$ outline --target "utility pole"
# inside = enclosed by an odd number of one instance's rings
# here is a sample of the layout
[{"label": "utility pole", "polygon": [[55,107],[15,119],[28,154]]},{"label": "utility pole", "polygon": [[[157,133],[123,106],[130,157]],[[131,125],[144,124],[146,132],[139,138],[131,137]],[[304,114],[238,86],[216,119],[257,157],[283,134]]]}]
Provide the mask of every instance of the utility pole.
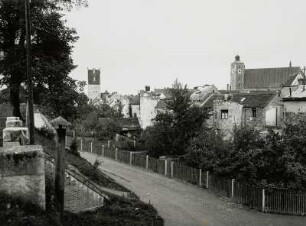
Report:
[{"label": "utility pole", "polygon": [[34,144],[34,120],[33,99],[33,94],[32,79],[32,75],[31,66],[32,68],[31,61],[31,30],[30,9],[30,5],[29,0],[25,0],[25,13],[26,33],[26,47],[27,67],[27,75],[28,95],[28,116],[27,120],[28,124],[27,125],[29,129],[30,140],[30,144]]}]

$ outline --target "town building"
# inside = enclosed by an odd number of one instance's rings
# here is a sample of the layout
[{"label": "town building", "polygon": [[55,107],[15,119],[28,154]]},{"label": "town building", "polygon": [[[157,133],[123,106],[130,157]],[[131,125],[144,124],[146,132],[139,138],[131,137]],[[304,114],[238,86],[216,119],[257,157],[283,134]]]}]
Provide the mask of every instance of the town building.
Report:
[{"label": "town building", "polygon": [[303,74],[303,73],[300,67],[293,67],[290,61],[289,67],[269,68],[247,69],[245,68],[245,64],[240,60],[240,56],[235,56],[235,60],[232,64],[231,62],[230,83],[229,90],[240,90],[257,91],[272,90],[276,91],[282,89],[284,85],[288,85],[288,83],[293,82],[292,78],[297,74]]},{"label": "town building", "polygon": [[208,125],[222,131],[226,138],[227,139],[231,137],[232,130],[236,126],[250,125],[260,130],[266,129],[267,127],[274,128],[281,126],[282,120],[282,112],[281,97],[274,92],[253,92],[247,93],[240,92],[232,93],[218,94],[211,97],[202,105],[210,111],[210,118],[208,121]]}]

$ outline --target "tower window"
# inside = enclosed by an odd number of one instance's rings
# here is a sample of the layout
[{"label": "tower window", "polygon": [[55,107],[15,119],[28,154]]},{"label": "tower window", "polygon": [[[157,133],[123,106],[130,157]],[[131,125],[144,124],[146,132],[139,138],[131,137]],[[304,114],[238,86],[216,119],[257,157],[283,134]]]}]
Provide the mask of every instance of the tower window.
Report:
[{"label": "tower window", "polygon": [[221,110],[221,119],[228,119],[228,110]]},{"label": "tower window", "polygon": [[238,69],[238,72],[240,75],[242,71],[240,70],[242,69]]},{"label": "tower window", "polygon": [[255,118],[257,117],[257,113],[256,108],[252,108],[252,117]]}]

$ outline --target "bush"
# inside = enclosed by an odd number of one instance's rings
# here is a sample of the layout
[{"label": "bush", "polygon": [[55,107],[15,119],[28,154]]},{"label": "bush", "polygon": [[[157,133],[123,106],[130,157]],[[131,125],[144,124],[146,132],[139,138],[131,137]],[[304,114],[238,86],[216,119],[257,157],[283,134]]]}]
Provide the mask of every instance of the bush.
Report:
[{"label": "bush", "polygon": [[78,150],[77,140],[75,139],[73,139],[70,145],[70,150],[69,148],[70,153],[71,153],[77,156],[80,156],[80,154]]}]

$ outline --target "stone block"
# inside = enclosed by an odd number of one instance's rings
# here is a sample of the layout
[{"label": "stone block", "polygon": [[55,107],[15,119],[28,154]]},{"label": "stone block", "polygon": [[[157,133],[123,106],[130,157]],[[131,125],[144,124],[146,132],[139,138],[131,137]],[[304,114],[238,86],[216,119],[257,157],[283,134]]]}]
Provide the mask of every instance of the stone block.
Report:
[{"label": "stone block", "polygon": [[23,125],[22,121],[20,120],[9,120],[11,121],[6,121],[6,128],[15,127],[22,127]]},{"label": "stone block", "polygon": [[27,144],[28,142],[28,128],[26,127],[12,127],[8,128],[5,128],[3,131],[3,142],[18,142],[22,145]]},{"label": "stone block", "polygon": [[8,117],[7,116],[6,121],[9,121],[20,120],[19,117]]},{"label": "stone block", "polygon": [[45,209],[45,178],[44,159],[43,154],[42,147],[38,145],[28,145],[22,146],[6,147],[0,148],[0,191],[19,198],[37,205],[44,209]]}]

